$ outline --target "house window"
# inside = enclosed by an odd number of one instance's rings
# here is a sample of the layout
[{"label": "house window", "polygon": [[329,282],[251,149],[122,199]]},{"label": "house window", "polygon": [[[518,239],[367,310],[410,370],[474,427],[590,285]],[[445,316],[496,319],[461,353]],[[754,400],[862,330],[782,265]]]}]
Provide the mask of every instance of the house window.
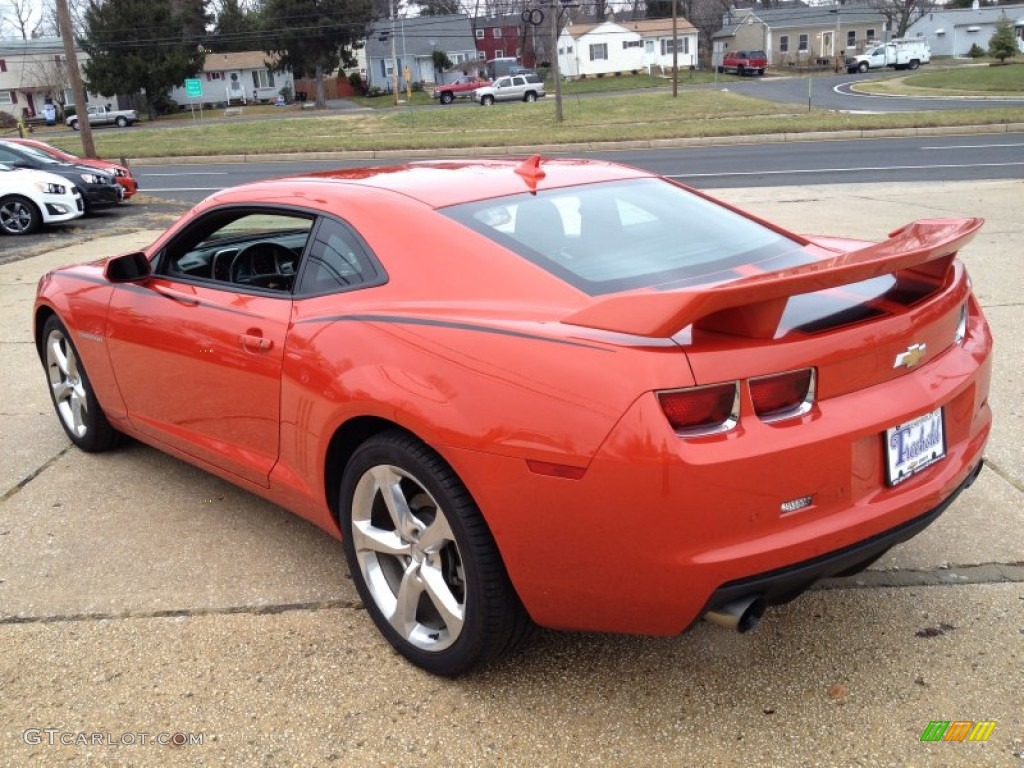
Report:
[{"label": "house window", "polygon": [[392,60],[388,59],[381,59],[381,67],[382,75],[387,78],[391,78],[393,74],[393,65]]},{"label": "house window", "polygon": [[504,57],[504,53],[503,49],[496,49],[495,54],[495,58],[502,58]]},{"label": "house window", "polygon": [[0,73],[6,72],[7,70],[6,62],[4,59],[0,59]]},{"label": "house window", "polygon": [[870,28],[866,30],[866,37],[868,41],[875,39],[876,35],[876,29]]},{"label": "house window", "polygon": [[498,39],[502,37],[502,29],[500,28],[494,28],[493,31],[493,38]]},{"label": "house window", "polygon": [[789,35],[784,35],[780,36],[779,43],[779,48],[780,52],[788,52],[789,48]]},{"label": "house window", "polygon": [[478,29],[475,31],[476,39],[484,39],[485,37],[485,30],[483,29]]},{"label": "house window", "polygon": [[252,73],[253,84],[255,88],[267,88],[274,87],[274,79],[272,73],[265,69],[253,70]]},{"label": "house window", "polygon": [[566,54],[570,54],[573,53],[573,46],[567,46],[565,50]]},{"label": "house window", "polygon": [[856,32],[852,30],[847,32],[847,41],[846,45],[848,48],[852,48],[856,46]]},{"label": "house window", "polygon": [[607,43],[601,43],[599,44],[590,44],[589,49],[589,57],[591,61],[602,60],[607,60],[608,56]]},{"label": "house window", "polygon": [[477,59],[480,60],[486,60],[486,52],[484,51],[478,51],[477,54]]},{"label": "house window", "polygon": [[799,37],[798,52],[808,52],[808,34],[800,34]]},{"label": "house window", "polygon": [[218,81],[223,79],[223,73],[219,72],[207,72],[206,77],[207,81]]},{"label": "house window", "polygon": [[629,41],[622,41],[622,46],[624,50],[632,48],[639,48],[643,45],[641,40]]},{"label": "house window", "polygon": [[13,95],[12,92],[6,91],[0,91],[0,105],[10,105],[14,103]]},{"label": "house window", "polygon": [[650,40],[645,40],[645,53],[654,53],[654,41]]},{"label": "house window", "polygon": [[[673,53],[673,39],[661,39],[661,56],[670,55]],[[677,38],[678,48],[679,52],[685,54],[689,53],[689,38]]]}]

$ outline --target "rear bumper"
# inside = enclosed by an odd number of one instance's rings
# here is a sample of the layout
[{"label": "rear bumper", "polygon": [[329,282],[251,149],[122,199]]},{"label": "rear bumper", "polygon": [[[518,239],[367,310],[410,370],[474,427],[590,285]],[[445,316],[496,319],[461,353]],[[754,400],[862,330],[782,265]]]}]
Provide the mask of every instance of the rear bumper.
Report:
[{"label": "rear bumper", "polygon": [[914,537],[930,525],[956,500],[960,493],[972,485],[982,470],[984,462],[980,460],[964,481],[942,502],[922,515],[875,536],[831,553],[796,564],[724,584],[714,592],[701,611],[701,615],[745,597],[759,597],[768,605],[779,605],[793,600],[815,583],[826,578],[850,575],[862,571],[893,547]]}]

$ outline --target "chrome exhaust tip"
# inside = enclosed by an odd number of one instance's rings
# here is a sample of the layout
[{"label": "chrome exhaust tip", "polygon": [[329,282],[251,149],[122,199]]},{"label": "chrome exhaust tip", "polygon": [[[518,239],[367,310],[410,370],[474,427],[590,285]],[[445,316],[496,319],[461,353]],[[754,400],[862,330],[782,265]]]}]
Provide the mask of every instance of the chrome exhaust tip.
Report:
[{"label": "chrome exhaust tip", "polygon": [[707,612],[702,618],[706,621],[742,633],[749,631],[755,628],[765,612],[766,604],[759,596],[741,599]]}]

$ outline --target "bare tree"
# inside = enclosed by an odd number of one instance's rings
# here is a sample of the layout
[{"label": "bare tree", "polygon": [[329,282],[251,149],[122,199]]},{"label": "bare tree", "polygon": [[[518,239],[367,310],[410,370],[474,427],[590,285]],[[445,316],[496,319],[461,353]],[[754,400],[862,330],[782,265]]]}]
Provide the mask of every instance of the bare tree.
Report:
[{"label": "bare tree", "polygon": [[59,114],[63,116],[67,102],[67,95],[72,86],[71,79],[66,62],[56,57],[36,57],[25,64],[25,76],[26,80],[35,84],[37,92],[42,93],[44,97],[52,99],[57,106]]},{"label": "bare tree", "polygon": [[901,37],[905,35],[910,24],[920,18],[931,5],[930,0],[869,0],[868,5],[881,14],[886,21],[888,28],[894,32],[893,37]]},{"label": "bare tree", "polygon": [[[41,34],[48,37],[56,37],[60,36],[55,0],[43,0],[41,18],[38,28]],[[87,0],[67,0],[72,27],[76,38],[84,35],[85,31],[83,20]]]},{"label": "bare tree", "polygon": [[35,4],[32,0],[0,0],[0,32],[5,27],[10,28],[24,40],[28,40],[34,33],[39,23],[39,15],[36,11]]}]

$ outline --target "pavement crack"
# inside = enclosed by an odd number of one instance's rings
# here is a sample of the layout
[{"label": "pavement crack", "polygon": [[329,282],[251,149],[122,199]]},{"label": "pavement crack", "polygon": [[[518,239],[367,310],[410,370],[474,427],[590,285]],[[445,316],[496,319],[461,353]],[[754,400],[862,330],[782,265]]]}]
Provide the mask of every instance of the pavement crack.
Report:
[{"label": "pavement crack", "polygon": [[985,466],[1010,485],[1020,492],[1024,493],[1024,483],[1014,477],[997,463],[986,456],[985,461]]},{"label": "pavement crack", "polygon": [[0,498],[0,503],[5,502],[15,495],[67,453],[72,446],[68,445],[21,480],[14,486],[8,489]]},{"label": "pavement crack", "polygon": [[1005,583],[1024,583],[1024,561],[1009,563],[988,563],[937,568],[881,571],[869,570],[850,576],[823,580],[814,586],[815,589],[840,589],[970,585],[985,585]]},{"label": "pavement crack", "polygon": [[362,610],[363,604],[358,600],[335,599],[331,600],[288,603],[243,605],[204,609],[200,608],[185,608],[148,611],[92,612],[30,616],[9,615],[0,617],[0,625],[45,624],[139,619],[187,618],[213,616],[240,615],[251,615],[255,616],[272,615],[298,611],[316,611],[336,609]]}]

